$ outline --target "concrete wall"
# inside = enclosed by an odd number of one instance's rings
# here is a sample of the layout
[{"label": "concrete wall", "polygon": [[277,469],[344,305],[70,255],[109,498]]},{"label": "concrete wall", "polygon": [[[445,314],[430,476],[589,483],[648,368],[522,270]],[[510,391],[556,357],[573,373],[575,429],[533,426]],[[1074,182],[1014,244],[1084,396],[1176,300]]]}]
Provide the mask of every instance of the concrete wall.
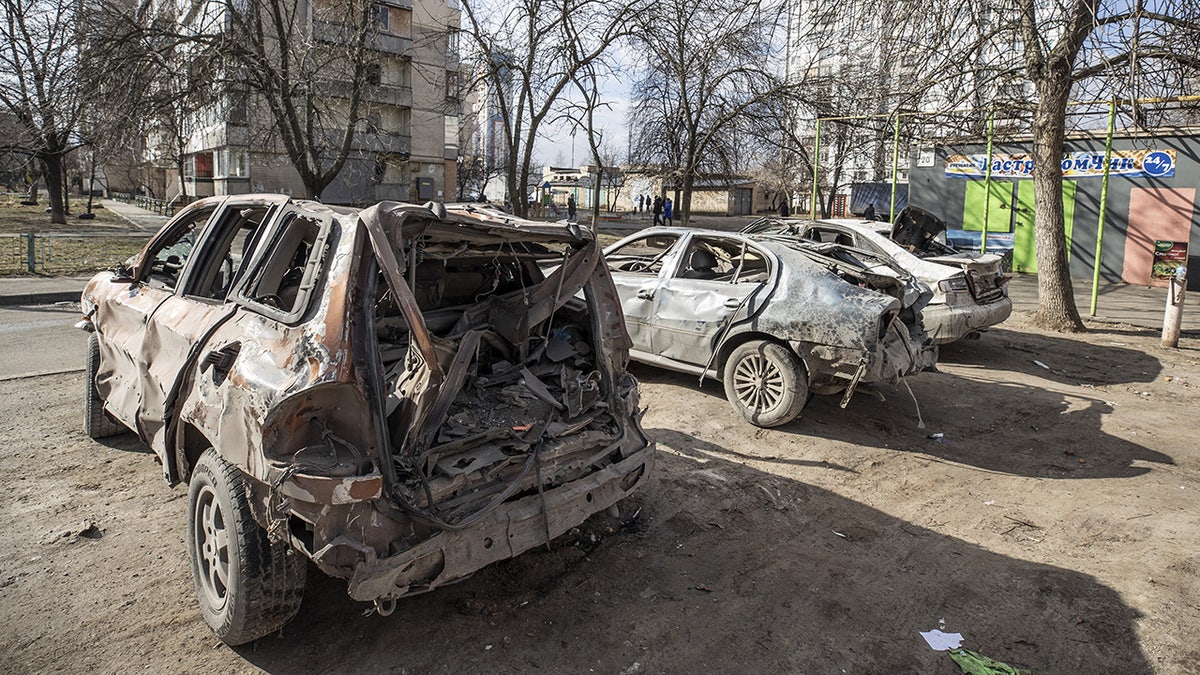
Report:
[{"label": "concrete wall", "polygon": [[[1200,134],[1183,133],[1114,138],[1113,151],[1124,150],[1171,149],[1175,151],[1174,176],[1161,178],[1110,175],[1100,277],[1107,281],[1121,281],[1124,268],[1127,239],[1130,233],[1130,198],[1136,188],[1193,189],[1200,187]],[[936,215],[946,222],[949,230],[962,229],[964,205],[968,183],[975,179],[946,177],[947,159],[952,155],[987,154],[984,143],[936,147],[933,166],[918,167],[918,152],[914,149],[911,159],[910,203]],[[1071,242],[1070,269],[1072,277],[1084,279],[1091,277],[1095,249],[1102,177],[1078,177]],[[1200,190],[1196,190],[1192,205],[1189,245],[1189,269],[1200,270]],[[1067,139],[1066,153],[1082,151],[1104,154],[1105,140],[1102,135],[1095,138]],[[992,155],[1029,153],[1029,143],[996,143]],[[989,222],[989,232],[1013,231],[1011,216],[1008,224]],[[1013,179],[992,179],[1010,183]]]}]

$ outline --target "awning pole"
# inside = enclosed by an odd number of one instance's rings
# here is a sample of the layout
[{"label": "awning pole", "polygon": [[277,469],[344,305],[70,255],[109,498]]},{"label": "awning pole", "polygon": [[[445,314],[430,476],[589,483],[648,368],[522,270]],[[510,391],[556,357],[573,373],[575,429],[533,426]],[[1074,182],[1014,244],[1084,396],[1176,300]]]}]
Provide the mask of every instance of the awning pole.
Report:
[{"label": "awning pole", "polygon": [[889,221],[895,223],[895,213],[898,173],[899,150],[900,144],[900,114],[897,110],[895,121],[893,144],[893,157],[891,191],[891,200],[889,212]]},{"label": "awning pole", "polygon": [[987,237],[989,229],[991,194],[991,179],[993,152],[994,130],[994,109],[989,114],[987,152],[985,174],[985,210],[981,237],[980,250],[981,255],[986,253],[987,247]]},{"label": "awning pole", "polygon": [[1116,110],[1116,99],[1110,102],[1103,174],[1101,189],[1095,251],[1093,266],[1092,288],[1090,304],[1090,316],[1095,317],[1097,313],[1099,276],[1102,252],[1104,224],[1105,220],[1110,169]]},{"label": "awning pole", "polygon": [[812,177],[812,185],[810,205],[810,219],[815,220],[818,195],[820,133],[821,121],[818,117],[816,121],[814,147],[812,161],[813,176]]}]

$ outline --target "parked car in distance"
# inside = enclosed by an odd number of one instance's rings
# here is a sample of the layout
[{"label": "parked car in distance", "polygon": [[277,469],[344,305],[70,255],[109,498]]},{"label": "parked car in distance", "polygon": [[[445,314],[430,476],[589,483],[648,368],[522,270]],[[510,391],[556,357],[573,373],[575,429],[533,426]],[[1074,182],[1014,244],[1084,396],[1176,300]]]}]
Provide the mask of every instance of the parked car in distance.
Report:
[{"label": "parked car in distance", "polygon": [[922,328],[918,314],[932,293],[922,284],[881,258],[834,244],[817,244],[789,236],[757,236],[692,229],[659,227],[643,230],[609,246],[605,253],[620,299],[633,345],[631,356],[636,361],[722,381],[727,398],[738,413],[755,426],[779,426],[797,418],[811,394],[843,394],[843,408],[859,383],[894,383],[902,377],[934,367],[937,350]]},{"label": "parked car in distance", "polygon": [[746,227],[744,232],[789,235],[818,242],[837,243],[890,258],[900,267],[918,278],[933,290],[933,297],[922,311],[924,327],[938,345],[978,336],[980,332],[1005,320],[1011,315],[1012,303],[1008,295],[1007,284],[1011,277],[1002,270],[1002,256],[958,251],[938,238],[946,230],[941,221],[924,211],[910,207],[898,216],[896,225],[870,220],[838,219],[814,221],[795,219],[763,218]]},{"label": "parked car in distance", "polygon": [[[485,207],[382,203],[361,212],[273,195],[204,198],[178,213],[126,267],[94,276],[82,296],[83,326],[92,331],[87,365],[85,431],[95,438],[132,428],[158,455],[168,484],[188,483],[187,541],[197,596],[205,620],[222,640],[236,646],[275,631],[291,619],[301,603],[307,558],[328,575],[347,579],[349,595],[390,614],[397,598],[434,589],[548,541],[612,506],[642,485],[654,461],[654,447],[639,427],[637,383],[626,371],[630,342],[602,253],[591,234],[564,225],[528,222]],[[555,272],[543,274],[539,261],[557,260]]]}]

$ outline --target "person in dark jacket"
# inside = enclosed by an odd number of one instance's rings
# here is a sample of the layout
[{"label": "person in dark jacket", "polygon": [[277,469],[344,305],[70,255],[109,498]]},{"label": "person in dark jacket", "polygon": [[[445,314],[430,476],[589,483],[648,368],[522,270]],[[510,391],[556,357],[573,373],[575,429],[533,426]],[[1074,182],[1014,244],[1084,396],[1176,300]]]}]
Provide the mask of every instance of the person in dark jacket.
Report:
[{"label": "person in dark jacket", "polygon": [[576,220],[576,203],[573,195],[569,195],[567,200],[567,204],[568,218],[571,222]]},{"label": "person in dark jacket", "polygon": [[662,197],[656,195],[653,202],[652,210],[654,218],[652,223],[655,225],[662,225],[663,223],[662,217],[663,211],[663,206],[664,206]]},{"label": "person in dark jacket", "polygon": [[789,203],[785,198],[780,205],[780,217],[784,218],[788,218],[790,215]]},{"label": "person in dark jacket", "polygon": [[870,203],[866,208],[863,213],[863,219],[870,220],[876,220],[876,212],[875,208],[874,203]]}]

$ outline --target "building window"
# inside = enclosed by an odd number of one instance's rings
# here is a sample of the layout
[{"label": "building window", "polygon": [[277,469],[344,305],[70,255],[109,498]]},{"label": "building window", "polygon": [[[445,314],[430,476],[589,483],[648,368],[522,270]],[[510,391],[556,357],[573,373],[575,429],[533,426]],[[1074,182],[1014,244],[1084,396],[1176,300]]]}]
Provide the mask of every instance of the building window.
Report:
[{"label": "building window", "polygon": [[206,151],[194,155],[194,163],[195,169],[194,176],[198,179],[211,179],[213,176],[213,153]]},{"label": "building window", "polygon": [[447,56],[452,59],[457,58],[459,52],[460,40],[459,32],[457,28],[453,26],[447,26]]},{"label": "building window", "polygon": [[371,6],[371,20],[379,31],[387,33],[390,29],[390,8],[386,5],[381,3],[377,3]]},{"label": "building window", "polygon": [[459,72],[455,71],[446,71],[445,99],[455,101],[459,100],[461,93],[461,76]]}]

